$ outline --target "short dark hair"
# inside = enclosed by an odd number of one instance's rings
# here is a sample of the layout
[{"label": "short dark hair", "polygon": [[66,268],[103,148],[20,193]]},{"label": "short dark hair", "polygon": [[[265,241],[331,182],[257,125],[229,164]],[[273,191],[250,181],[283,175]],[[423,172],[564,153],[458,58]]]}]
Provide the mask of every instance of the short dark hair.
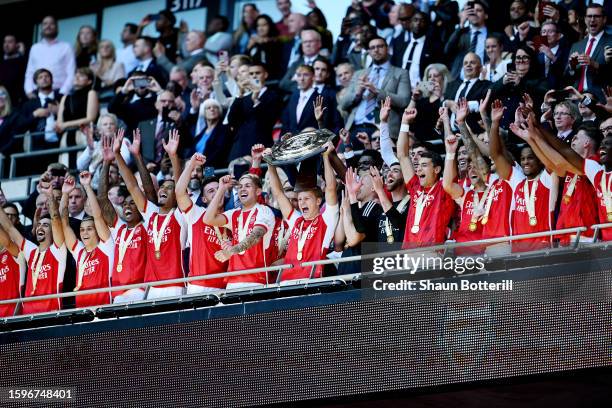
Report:
[{"label": "short dark hair", "polygon": [[155,45],[155,41],[152,37],[148,36],[141,36],[137,38],[143,40],[144,40],[151,49],[153,49]]},{"label": "short dark hair", "polygon": [[222,29],[222,31],[226,31],[228,30],[230,25],[229,21],[227,17],[219,14],[216,15],[212,18],[221,21]]},{"label": "short dark hair", "polygon": [[383,160],[381,154],[378,150],[370,149],[363,149],[362,153],[360,158],[365,156],[373,158],[372,159],[375,167],[379,168],[380,169],[381,168],[383,164]]},{"label": "short dark hair", "polygon": [[368,39],[368,46],[369,48],[369,44],[374,40],[381,40],[386,44],[384,45],[388,46],[387,41],[382,37],[378,35],[374,35]]},{"label": "short dark hair", "polygon": [[4,209],[8,208],[12,208],[16,210],[18,216],[20,213],[20,212],[18,208],[15,204],[11,202],[7,202],[1,207]]},{"label": "short dark hair", "polygon": [[49,70],[45,68],[40,68],[36,70],[33,75],[33,81],[36,82],[38,77],[40,74],[45,72],[48,73],[51,79],[52,80],[53,80],[53,76],[50,70]]},{"label": "short dark hair", "polygon": [[412,17],[416,16],[417,15],[421,15],[428,26],[431,24],[431,19],[428,13],[426,13],[420,10],[416,10]]},{"label": "short dark hair", "polygon": [[125,23],[124,27],[130,28],[129,29],[130,33],[132,34],[136,34],[138,29],[138,26],[134,23]]},{"label": "short dark hair", "polygon": [[474,0],[473,2],[474,4],[478,4],[484,9],[485,13],[488,13],[489,11],[489,3],[484,0]]},{"label": "short dark hair", "polygon": [[201,183],[201,189],[204,190],[205,186],[211,183],[216,182],[218,183],[219,182],[219,178],[215,176],[211,176],[204,178]]},{"label": "short dark hair", "polygon": [[596,148],[597,150],[603,138],[602,132],[599,129],[595,124],[586,122],[582,124],[578,127],[577,132],[582,131],[593,141],[595,150]]},{"label": "short dark hair", "polygon": [[297,67],[296,72],[300,69],[304,69],[308,70],[311,74],[314,74],[314,68],[312,66],[304,64],[302,64]]},{"label": "short dark hair", "polygon": [[173,27],[176,23],[176,17],[173,12],[167,9],[166,9],[159,11],[159,14],[167,18],[170,22]]},{"label": "short dark hair", "polygon": [[437,152],[429,151],[428,151],[421,154],[421,158],[426,158],[431,159],[434,166],[444,167],[443,166],[444,162],[441,156]]}]

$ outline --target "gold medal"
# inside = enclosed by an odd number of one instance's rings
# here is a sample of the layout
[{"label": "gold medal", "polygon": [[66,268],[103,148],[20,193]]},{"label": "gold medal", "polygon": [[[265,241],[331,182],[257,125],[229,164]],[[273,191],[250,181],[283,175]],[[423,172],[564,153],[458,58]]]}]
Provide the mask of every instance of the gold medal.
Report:
[{"label": "gold medal", "polygon": [[572,198],[568,195],[564,195],[563,200],[563,201],[565,204],[569,204],[569,203],[571,199]]},{"label": "gold medal", "polygon": [[469,230],[469,231],[473,232],[476,231],[477,227],[477,226],[476,222],[470,222],[469,227],[468,226]]},{"label": "gold medal", "polygon": [[483,216],[481,222],[482,225],[486,225],[488,222],[488,216]]},{"label": "gold medal", "polygon": [[388,243],[392,243],[394,242],[394,238],[393,235],[388,235],[387,237],[387,241]]},{"label": "gold medal", "polygon": [[303,256],[301,251],[297,253],[297,260],[300,261],[301,261]]},{"label": "gold medal", "polygon": [[529,222],[530,226],[536,226],[537,224],[537,218],[535,217],[530,217]]},{"label": "gold medal", "polygon": [[411,232],[414,234],[418,233],[420,229],[421,228],[417,225],[413,225],[412,229],[411,227]]},{"label": "gold medal", "polygon": [[116,270],[117,272],[121,272],[122,270],[122,264],[120,263],[118,264],[117,265]]},{"label": "gold medal", "polygon": [[612,212],[608,212],[607,215],[607,220],[608,222],[612,222]]},{"label": "gold medal", "polygon": [[161,258],[161,253],[158,249],[156,252],[155,250],[155,256],[156,260],[160,260]]}]

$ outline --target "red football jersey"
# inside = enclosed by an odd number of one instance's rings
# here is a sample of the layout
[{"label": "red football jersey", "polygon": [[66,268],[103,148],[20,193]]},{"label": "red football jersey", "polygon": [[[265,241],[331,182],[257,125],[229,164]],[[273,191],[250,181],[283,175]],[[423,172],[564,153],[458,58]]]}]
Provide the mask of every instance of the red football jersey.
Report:
[{"label": "red football jersey", "polygon": [[[420,186],[418,177],[415,174],[406,184],[407,191],[411,198],[407,218],[406,228],[404,237],[403,248],[424,247],[444,243],[448,225],[455,209],[455,204],[451,196],[444,191],[441,180],[436,181],[436,183],[426,191]],[[418,199],[422,194],[427,194],[425,204],[417,232],[412,232]]]},{"label": "red football jersey", "polygon": [[[555,201],[557,195],[555,179],[544,169],[538,178],[530,180],[525,179],[518,184],[514,190],[512,208],[512,227],[513,235],[518,235],[546,231],[550,231],[552,227],[552,212],[554,211]],[[535,250],[545,248],[550,246],[552,237],[547,237],[533,238],[513,241],[512,246],[513,252],[522,252]],[[535,209],[536,225],[530,225],[530,218],[527,209],[523,186],[527,185],[530,194],[536,181],[538,182],[534,200]]]},{"label": "red football jersey", "polygon": [[[584,172],[592,184],[596,191],[599,223],[608,223],[607,214],[607,210],[605,204],[604,197],[601,185],[602,178],[605,177],[603,181],[606,183],[606,188],[612,184],[610,180],[612,177],[612,171],[605,172],[605,167],[593,160],[587,159],[586,158],[584,166]],[[602,241],[612,241],[612,228],[602,229],[601,231]]]},{"label": "red football jersey", "polygon": [[[220,240],[214,227],[204,223],[202,219],[206,211],[203,207],[192,205],[184,214],[190,229],[189,235],[190,239],[190,262],[189,277],[227,272],[228,262],[220,262],[214,258],[214,254],[218,251],[222,249]],[[226,278],[218,278],[190,282],[192,284],[212,288],[218,288],[223,289],[226,285]],[[218,227],[219,234],[231,238],[228,230],[224,228]]]},{"label": "red football jersey", "polygon": [[[454,201],[461,207],[459,226],[454,236],[456,242],[465,242],[474,241],[482,239],[483,226],[477,218],[474,224],[475,228],[474,232],[470,230],[470,226],[475,207],[474,197],[475,193],[480,201],[485,201],[484,191],[477,192],[471,187],[464,187],[464,194]],[[459,247],[455,249],[455,255],[468,255],[482,253],[484,249],[483,246],[475,245],[476,246],[464,247]]]},{"label": "red football jersey", "polygon": [[512,167],[510,176],[508,180],[503,180],[496,174],[491,175],[489,182],[492,186],[490,191],[492,200],[487,222],[484,226],[482,237],[484,239],[493,238],[506,237],[511,235],[511,209],[514,189],[525,177],[520,166],[516,165]]},{"label": "red football jersey", "polygon": [[[146,264],[146,248],[148,237],[145,227],[142,223],[137,224],[134,228],[128,228],[128,225],[117,217],[117,221],[111,231],[114,242],[114,257],[113,267],[111,271],[111,286],[117,286],[126,285],[144,282],[144,276]],[[127,241],[132,231],[134,232],[121,262],[121,271],[117,271],[117,266],[119,262],[119,246],[123,236],[123,240]],[[121,291],[114,291],[112,294],[113,298],[122,294],[126,291]],[[143,291],[146,288],[142,287]]]},{"label": "red football jersey", "polygon": [[[226,220],[224,226],[232,231],[232,245],[239,244],[239,217],[242,217],[242,222],[246,231],[246,236],[251,234],[255,226],[259,226],[264,228],[266,232],[263,238],[256,244],[247,250],[242,254],[236,254],[230,258],[229,263],[228,271],[237,271],[268,266],[270,262],[267,258],[267,252],[270,245],[275,222],[275,218],[272,211],[269,207],[258,204],[249,210],[245,211],[241,209],[234,209],[227,211],[223,214]],[[255,274],[241,275],[228,278],[227,283],[257,283],[266,284],[266,273],[257,273]],[[251,212],[254,212],[250,219],[247,226],[246,224]]]},{"label": "red football jersey", "polygon": [[[56,294],[60,291],[65,271],[67,251],[65,244],[58,248],[53,242],[46,251],[37,253],[38,246],[30,241],[24,239],[21,250],[27,260],[28,269],[25,296],[27,297],[43,295]],[[60,303],[59,298],[46,300],[27,302],[23,302],[23,314],[39,313],[60,310]],[[33,286],[33,276],[38,269],[38,274],[35,289]]]},{"label": "red football jersey", "polygon": [[[76,279],[76,283],[78,286],[79,278],[79,274],[82,273],[82,282],[79,290],[95,289],[102,288],[108,288],[110,284],[110,271],[113,264],[114,246],[114,241],[109,238],[106,242],[100,241],[97,247],[92,252],[87,252],[84,245],[81,241],[77,241],[74,246],[70,251],[76,263],[77,274]],[[110,292],[76,296],[76,307],[88,307],[108,304],[112,303]]]},{"label": "red football jersey", "polygon": [[[20,298],[20,289],[23,285],[25,281],[25,277],[26,267],[24,258],[21,255],[15,259],[5,248],[0,253],[0,300],[15,299]],[[0,307],[0,317],[9,317],[14,315],[16,304],[2,304]]]},{"label": "red football jersey", "polygon": [[[172,279],[184,278],[182,250],[184,249],[187,235],[187,227],[183,216],[178,209],[174,209],[171,213],[165,214],[160,214],[160,209],[153,202],[147,202],[143,216],[144,223],[146,226],[148,236],[146,262],[144,281],[149,282]],[[156,257],[153,228],[156,217],[157,219],[157,229],[162,235],[159,253]],[[155,287],[184,286],[184,284],[172,284],[168,285],[159,285]],[[164,221],[170,216],[171,217],[166,226],[163,232],[162,231]]]},{"label": "red football jersey", "polygon": [[[326,205],[322,213],[312,220],[305,220],[301,214],[294,210],[289,217],[289,223],[291,227],[291,233],[285,258],[285,263],[294,265],[294,268],[282,271],[281,281],[296,279],[301,279],[310,278],[312,267],[299,267],[301,262],[316,261],[325,258],[328,248],[333,237],[339,214],[339,207],[337,204],[333,206]],[[300,237],[300,231],[304,234],[301,239],[305,239],[303,246],[301,259],[298,259],[298,244]],[[317,265],[313,278],[320,278],[322,271],[322,265]]]},{"label": "red football jersey", "polygon": [[[562,196],[559,213],[556,225],[556,229],[560,229],[584,226],[588,227],[598,222],[597,196],[594,187],[585,176],[577,176],[573,191],[568,201],[565,199],[575,174],[568,172],[565,177]],[[572,234],[556,235],[555,238],[560,238],[560,243],[566,245],[570,243],[570,238]],[[586,237],[593,237],[593,230],[589,229],[581,234]]]}]

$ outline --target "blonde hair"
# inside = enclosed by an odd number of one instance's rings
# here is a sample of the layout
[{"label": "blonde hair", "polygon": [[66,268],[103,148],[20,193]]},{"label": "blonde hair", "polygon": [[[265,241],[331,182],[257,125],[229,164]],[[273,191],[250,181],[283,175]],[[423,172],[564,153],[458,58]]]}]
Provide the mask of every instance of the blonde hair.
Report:
[{"label": "blonde hair", "polygon": [[438,63],[434,63],[427,66],[424,71],[423,80],[427,80],[430,70],[434,69],[440,73],[444,79],[441,91],[443,95],[445,91],[448,84],[451,80],[451,75],[447,67],[443,64]]},{"label": "blonde hair", "polygon": [[11,114],[12,110],[12,105],[9,93],[5,87],[0,85],[0,93],[4,93],[5,95],[5,104],[4,108],[0,112],[0,118],[3,118]]},{"label": "blonde hair", "polygon": [[[102,76],[106,72],[111,69],[113,65],[116,60],[116,52],[114,44],[109,40],[102,40],[98,45],[97,62],[98,60],[99,66],[97,73],[98,76]],[[103,45],[107,45],[107,43],[110,47],[111,51],[111,58],[102,58],[100,54],[100,49]]]}]

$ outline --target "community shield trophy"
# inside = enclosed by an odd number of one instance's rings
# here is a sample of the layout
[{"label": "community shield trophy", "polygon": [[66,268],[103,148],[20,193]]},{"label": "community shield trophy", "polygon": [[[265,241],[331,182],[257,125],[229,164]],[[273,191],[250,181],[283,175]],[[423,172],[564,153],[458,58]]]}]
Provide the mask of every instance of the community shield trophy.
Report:
[{"label": "community shield trophy", "polygon": [[336,136],[334,133],[326,129],[317,129],[319,130],[307,131],[293,135],[288,136],[272,147],[272,152],[263,158],[266,162],[275,166],[279,166],[301,162],[307,159],[318,155],[326,150],[325,144]]}]

